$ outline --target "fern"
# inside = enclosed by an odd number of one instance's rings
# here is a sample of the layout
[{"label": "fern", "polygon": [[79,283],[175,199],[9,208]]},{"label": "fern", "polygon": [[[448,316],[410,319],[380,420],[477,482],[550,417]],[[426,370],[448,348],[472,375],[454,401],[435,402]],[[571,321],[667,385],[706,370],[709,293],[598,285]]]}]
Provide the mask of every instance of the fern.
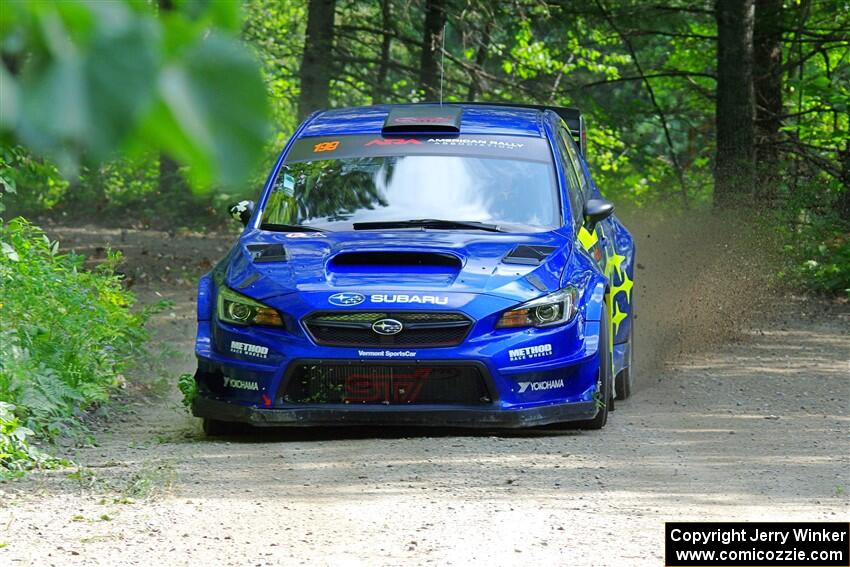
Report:
[{"label": "fern", "polygon": [[40,229],[19,218],[0,225],[0,240],[4,252],[0,253],[0,402],[12,403],[18,416],[38,435],[49,438],[61,432],[72,432],[81,426],[75,417],[80,411],[105,401],[113,390],[122,385],[124,369],[143,352],[147,336],[144,325],[153,309],[145,309],[140,314],[129,311],[136,299],[123,288],[114,271],[121,259],[119,254],[110,253],[107,262],[93,271],[83,270],[83,256],[61,253],[57,243],[48,239]]}]

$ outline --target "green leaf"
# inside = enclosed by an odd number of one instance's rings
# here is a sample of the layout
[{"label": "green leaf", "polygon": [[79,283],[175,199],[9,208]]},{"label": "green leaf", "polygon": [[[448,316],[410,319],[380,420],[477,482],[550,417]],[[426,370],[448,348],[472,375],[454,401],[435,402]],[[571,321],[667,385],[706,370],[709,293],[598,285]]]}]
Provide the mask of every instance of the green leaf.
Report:
[{"label": "green leaf", "polygon": [[90,110],[89,135],[94,159],[103,159],[116,149],[132,128],[141,111],[154,98],[158,61],[156,46],[156,30],[151,21],[146,18],[130,21],[124,28],[97,36],[85,61],[85,76]]},{"label": "green leaf", "polygon": [[254,60],[236,37],[219,36],[218,29],[239,30],[239,2],[207,0],[189,0],[179,3],[177,10],[157,15],[150,2],[135,0],[100,2],[69,0],[58,3],[15,3],[9,33],[4,29],[4,50],[10,48],[5,36],[14,37],[26,55],[20,75],[13,78],[0,64],[0,133],[11,132],[11,144],[22,144],[35,152],[50,157],[66,175],[76,172],[80,163],[99,166],[123,150],[164,151],[188,167],[188,175],[195,185],[219,183],[233,186],[245,180],[262,157],[269,127],[265,87]]},{"label": "green leaf", "polygon": [[170,66],[163,72],[159,86],[169,117],[160,112],[153,119],[163,122],[174,121],[183,135],[174,135],[157,127],[162,147],[187,161],[191,167],[189,174],[196,185],[205,186],[217,179],[223,183],[234,185],[244,181],[262,155],[269,132],[264,84],[248,52],[233,39],[212,35],[192,46],[180,61]]},{"label": "green leaf", "polygon": [[5,256],[11,261],[16,262],[20,260],[20,258],[18,254],[12,246],[5,242],[0,243],[0,248]]},{"label": "green leaf", "polygon": [[206,22],[224,29],[233,30],[238,30],[240,25],[239,2],[235,2],[216,0],[184,0],[185,7],[185,11],[191,18],[196,19],[203,18]]}]

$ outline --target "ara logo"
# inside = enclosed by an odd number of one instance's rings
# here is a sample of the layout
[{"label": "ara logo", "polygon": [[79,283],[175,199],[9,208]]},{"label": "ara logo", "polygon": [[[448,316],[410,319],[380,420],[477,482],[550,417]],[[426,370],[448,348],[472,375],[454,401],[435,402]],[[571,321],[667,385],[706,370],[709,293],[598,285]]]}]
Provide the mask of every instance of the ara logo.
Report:
[{"label": "ara logo", "polygon": [[564,379],[553,380],[532,382],[517,382],[520,388],[518,393],[523,394],[530,390],[533,392],[549,390],[551,389],[564,387]]},{"label": "ara logo", "polygon": [[397,303],[412,304],[416,303],[421,304],[446,305],[448,302],[448,297],[444,296],[422,295],[392,294],[393,295],[381,294],[371,295],[370,299],[372,303]]},{"label": "ara logo", "polygon": [[224,386],[227,387],[237,389],[259,391],[258,383],[254,381],[248,381],[230,378],[231,377],[224,376]]},{"label": "ara logo", "polygon": [[331,304],[339,306],[352,306],[357,305],[365,301],[364,295],[357,293],[351,293],[346,292],[342,293],[337,293],[330,296],[328,300]]},{"label": "ara logo", "polygon": [[409,144],[420,145],[423,143],[416,139],[390,138],[392,139],[375,139],[371,140],[365,144],[365,146],[380,145],[378,146],[395,145],[407,145]]},{"label": "ara logo", "polygon": [[374,322],[372,325],[372,331],[381,335],[394,335],[400,333],[403,329],[403,325],[400,321],[393,319],[382,319]]}]

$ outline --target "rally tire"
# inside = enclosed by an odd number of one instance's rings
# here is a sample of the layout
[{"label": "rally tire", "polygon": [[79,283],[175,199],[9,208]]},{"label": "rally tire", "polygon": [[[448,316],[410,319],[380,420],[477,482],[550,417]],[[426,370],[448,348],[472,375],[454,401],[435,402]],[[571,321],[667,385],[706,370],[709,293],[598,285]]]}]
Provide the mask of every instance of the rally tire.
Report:
[{"label": "rally tire", "polygon": [[624,400],[630,397],[634,390],[634,375],[633,371],[634,349],[634,343],[633,339],[634,331],[634,325],[632,324],[629,331],[628,344],[627,350],[628,354],[627,366],[616,375],[616,392],[618,400]]},{"label": "rally tire", "polygon": [[607,309],[603,306],[600,328],[600,338],[599,342],[600,348],[600,364],[599,369],[601,384],[601,389],[599,398],[602,403],[597,415],[592,419],[578,422],[576,425],[578,429],[593,430],[598,430],[603,428],[607,422],[609,411],[613,410],[613,375],[611,360],[611,354],[608,346],[609,342],[608,333],[608,316]]},{"label": "rally tire", "polygon": [[240,424],[233,423],[209,418],[204,418],[202,422],[202,426],[205,436],[210,437],[232,436],[243,432],[243,429]]}]

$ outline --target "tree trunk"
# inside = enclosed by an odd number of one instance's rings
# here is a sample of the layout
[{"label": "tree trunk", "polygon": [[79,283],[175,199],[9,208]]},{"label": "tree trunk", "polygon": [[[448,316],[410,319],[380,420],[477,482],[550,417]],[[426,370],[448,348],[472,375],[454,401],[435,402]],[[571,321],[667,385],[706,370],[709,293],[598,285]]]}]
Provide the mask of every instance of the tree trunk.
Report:
[{"label": "tree trunk", "polygon": [[843,186],[836,203],[836,208],[839,215],[843,220],[850,222],[850,141],[846,141],[843,150],[838,151],[838,156],[841,166],[841,173],[840,180]]},{"label": "tree trunk", "polygon": [[186,185],[179,170],[179,163],[164,153],[160,153],[159,160],[158,186],[159,194],[164,197],[173,195],[186,189]]},{"label": "tree trunk", "polygon": [[329,83],[331,76],[331,69],[329,64],[331,60],[334,37],[335,0],[309,0],[308,7],[308,16],[305,43],[300,73],[299,119],[303,120],[313,111],[327,107],[329,103]]},{"label": "tree trunk", "polygon": [[753,56],[752,44],[753,34],[754,0],[716,0],[715,6],[718,34],[717,60],[716,146],[714,207],[729,207],[751,197],[754,181],[754,96],[752,66]]},{"label": "tree trunk", "polygon": [[[179,171],[179,163],[164,153],[160,153],[159,158],[158,185],[158,191],[161,196],[166,198],[176,193],[185,189],[185,183]],[[161,13],[170,12],[176,9],[172,0],[158,0],[157,5]]]},{"label": "tree trunk", "polygon": [[496,17],[489,17],[485,22],[480,41],[475,58],[475,71],[472,72],[468,89],[467,100],[474,101],[479,91],[479,82],[482,80],[477,69],[482,69],[486,61],[493,24]]},{"label": "tree trunk", "polygon": [[392,34],[392,23],[391,0],[381,0],[382,27],[383,31],[379,62],[377,72],[376,82],[373,89],[372,98],[373,105],[384,101],[385,85],[387,78],[390,61]]},{"label": "tree trunk", "polygon": [[756,158],[756,197],[770,205],[775,203],[777,186],[779,181],[778,168],[778,150],[777,146],[783,110],[782,89],[782,20],[783,0],[755,0],[755,14],[753,32],[753,73],[755,112]]},{"label": "tree trunk", "polygon": [[440,93],[440,67],[439,56],[441,55],[443,30],[446,22],[446,0],[427,0],[423,36],[423,45],[420,62],[420,88],[424,93],[427,100],[437,100]]}]

